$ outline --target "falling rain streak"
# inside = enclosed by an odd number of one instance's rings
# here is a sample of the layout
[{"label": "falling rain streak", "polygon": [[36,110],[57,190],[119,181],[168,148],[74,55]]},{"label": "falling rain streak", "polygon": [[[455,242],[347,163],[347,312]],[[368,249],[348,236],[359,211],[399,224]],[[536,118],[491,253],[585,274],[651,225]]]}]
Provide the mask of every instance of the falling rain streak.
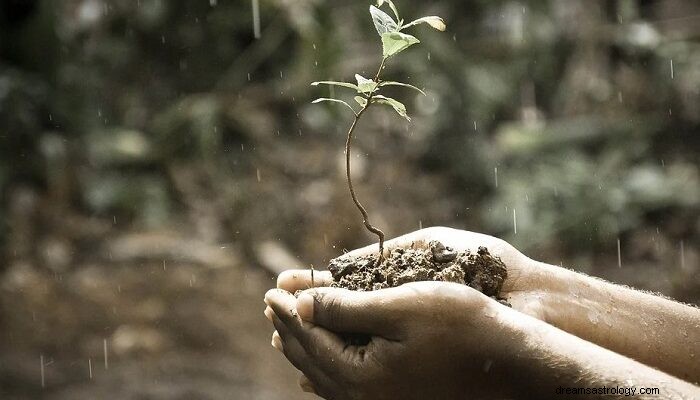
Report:
[{"label": "falling rain streak", "polygon": [[103,339],[103,347],[104,365],[104,369],[107,370],[108,370],[109,366],[108,363],[108,353],[107,340],[105,339]]},{"label": "falling rain streak", "polygon": [[684,270],[685,270],[685,264],[684,245],[684,241],[681,240],[680,245],[680,259],[681,269]]},{"label": "falling rain streak", "polygon": [[253,26],[253,30],[254,36],[257,40],[261,37],[260,18],[259,5],[259,1],[257,0],[252,0],[252,4]]},{"label": "falling rain streak", "polygon": [[670,60],[670,65],[671,79],[674,79],[674,70],[673,59]]},{"label": "falling rain streak", "polygon": [[619,237],[617,240],[617,251],[618,267],[621,268],[621,245]]},{"label": "falling rain streak", "polygon": [[40,371],[41,383],[41,387],[44,388],[45,386],[45,371],[44,356],[42,355],[40,355]]},{"label": "falling rain streak", "polygon": [[517,221],[516,210],[517,209],[513,208],[513,222],[514,234],[518,235],[517,234]]}]

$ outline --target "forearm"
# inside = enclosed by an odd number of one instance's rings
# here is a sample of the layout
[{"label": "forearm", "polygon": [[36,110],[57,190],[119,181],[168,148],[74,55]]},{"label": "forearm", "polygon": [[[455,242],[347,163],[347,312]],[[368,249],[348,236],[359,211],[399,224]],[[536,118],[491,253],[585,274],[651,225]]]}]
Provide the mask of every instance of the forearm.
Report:
[{"label": "forearm", "polygon": [[539,263],[536,274],[532,276],[531,286],[539,286],[540,295],[539,300],[539,317],[550,324],[584,339],[696,384],[700,381],[700,310],[674,301],[593,278],[563,268]]},{"label": "forearm", "polygon": [[[539,320],[502,306],[500,314],[503,325],[512,332],[513,342],[512,377],[506,377],[507,381],[516,382],[517,387],[510,388],[512,398],[556,398],[558,394],[567,394],[566,389],[575,390],[579,398],[626,398],[625,394],[635,393],[635,398],[648,399],[695,399],[700,397],[700,388],[691,384],[567,333]],[[648,394],[639,392],[648,389],[658,389],[658,393]]]}]

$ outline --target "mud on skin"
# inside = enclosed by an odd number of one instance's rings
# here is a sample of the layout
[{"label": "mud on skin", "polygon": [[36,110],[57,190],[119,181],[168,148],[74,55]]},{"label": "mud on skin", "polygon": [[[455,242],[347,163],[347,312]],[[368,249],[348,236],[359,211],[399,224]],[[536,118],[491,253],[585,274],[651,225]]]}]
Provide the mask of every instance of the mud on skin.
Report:
[{"label": "mud on skin", "polygon": [[374,254],[360,257],[352,257],[342,256],[330,261],[328,268],[334,280],[331,286],[361,291],[370,291],[399,286],[405,283],[417,281],[440,281],[461,283],[480,291],[486,295],[502,301],[499,297],[500,290],[507,276],[506,266],[500,258],[491,255],[486,247],[480,247],[475,254],[469,251],[457,252],[438,241],[431,241],[428,248],[399,248],[391,250],[380,265],[376,265],[378,255]]}]

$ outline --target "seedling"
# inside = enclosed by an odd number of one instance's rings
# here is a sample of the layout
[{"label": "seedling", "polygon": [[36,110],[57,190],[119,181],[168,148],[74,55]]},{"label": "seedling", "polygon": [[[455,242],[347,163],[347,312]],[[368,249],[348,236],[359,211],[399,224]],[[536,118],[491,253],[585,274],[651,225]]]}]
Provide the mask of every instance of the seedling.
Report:
[{"label": "seedling", "polygon": [[[324,85],[329,85],[347,88],[355,91],[354,101],[360,106],[359,111],[344,100],[332,98],[318,98],[312,103],[329,102],[342,104],[352,111],[354,118],[348,130],[345,148],[346,176],[350,194],[355,205],[361,214],[365,228],[379,238],[379,252],[376,265],[382,264],[385,235],[383,231],[370,223],[368,214],[365,208],[358,199],[353,186],[351,176],[351,146],[354,131],[360,119],[371,106],[375,104],[390,106],[400,116],[410,121],[405,105],[397,100],[380,94],[382,88],[388,86],[400,86],[413,89],[425,95],[424,91],[415,86],[401,82],[381,80],[381,76],[387,60],[413,45],[421,42],[416,37],[403,32],[407,28],[422,24],[427,24],[440,31],[444,31],[446,26],[442,18],[435,16],[426,16],[405,24],[399,13],[397,8],[391,0],[377,0],[377,6],[370,6],[369,11],[382,44],[382,54],[378,69],[373,79],[366,78],[359,74],[355,74],[356,84],[347,82],[327,81],[312,82],[311,86]],[[380,9],[384,5],[388,5],[395,18]]]}]

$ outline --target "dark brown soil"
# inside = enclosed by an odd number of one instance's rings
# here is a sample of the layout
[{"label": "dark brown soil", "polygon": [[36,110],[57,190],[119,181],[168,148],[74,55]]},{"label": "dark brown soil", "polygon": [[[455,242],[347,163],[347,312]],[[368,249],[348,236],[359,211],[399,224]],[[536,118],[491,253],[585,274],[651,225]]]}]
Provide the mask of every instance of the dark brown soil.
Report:
[{"label": "dark brown soil", "polygon": [[500,258],[491,255],[486,247],[480,247],[475,254],[469,251],[457,252],[437,241],[431,241],[428,248],[398,248],[390,251],[381,264],[377,265],[377,254],[360,257],[341,256],[331,261],[328,268],[334,279],[332,286],[361,291],[369,291],[399,286],[405,283],[417,281],[440,281],[461,283],[480,291],[488,296],[498,299],[501,288],[507,276],[506,266]]}]

